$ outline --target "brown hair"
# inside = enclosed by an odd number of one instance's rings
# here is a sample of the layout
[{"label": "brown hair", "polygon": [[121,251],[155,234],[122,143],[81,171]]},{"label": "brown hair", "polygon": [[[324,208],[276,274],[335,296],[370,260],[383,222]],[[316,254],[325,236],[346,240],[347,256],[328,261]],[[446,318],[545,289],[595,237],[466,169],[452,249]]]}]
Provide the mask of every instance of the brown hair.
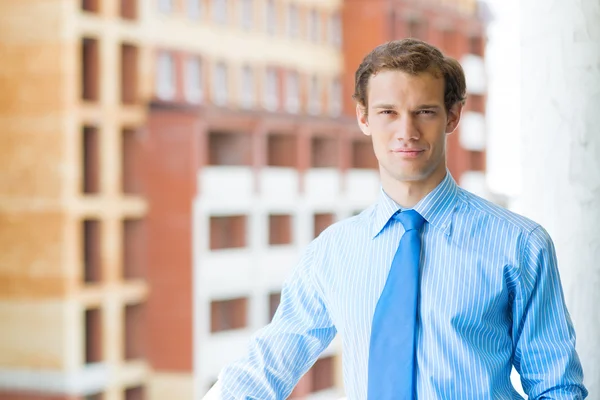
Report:
[{"label": "brown hair", "polygon": [[444,103],[447,112],[457,102],[464,104],[466,97],[466,85],[464,72],[458,61],[450,57],[446,57],[438,48],[420,40],[410,38],[408,39],[396,40],[380,45],[374,49],[365,57],[355,73],[355,92],[352,97],[364,108],[368,109],[368,84],[371,76],[383,70],[399,70],[414,75],[427,71],[437,77],[443,76],[445,83]]}]

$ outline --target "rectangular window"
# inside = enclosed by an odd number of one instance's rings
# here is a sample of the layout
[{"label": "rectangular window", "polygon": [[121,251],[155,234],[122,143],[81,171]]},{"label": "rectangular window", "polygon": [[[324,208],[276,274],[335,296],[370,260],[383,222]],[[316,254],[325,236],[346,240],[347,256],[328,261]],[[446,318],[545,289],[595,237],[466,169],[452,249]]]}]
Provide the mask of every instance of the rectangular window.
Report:
[{"label": "rectangular window", "polygon": [[329,102],[329,109],[331,117],[337,117],[341,114],[342,108],[342,86],[339,78],[336,78],[331,81],[330,85]]},{"label": "rectangular window", "polygon": [[296,154],[297,150],[297,136],[290,134],[269,134],[267,138],[267,165],[277,167],[286,167],[295,168],[297,165],[297,158]]},{"label": "rectangular window", "polygon": [[309,97],[308,112],[312,115],[316,115],[320,113],[321,109],[321,88],[320,81],[317,75],[311,77],[310,81],[309,92]]},{"label": "rectangular window", "polygon": [[300,108],[300,93],[299,74],[294,71],[287,73],[286,78],[286,110],[291,113],[298,113]]},{"label": "rectangular window", "polygon": [[469,38],[469,52],[474,55],[483,56],[484,50],[484,42],[482,37],[480,36],[473,36]]},{"label": "rectangular window", "polygon": [[242,70],[242,84],[241,103],[242,107],[247,109],[253,107],[255,102],[255,87],[254,72],[250,66],[244,66]]},{"label": "rectangular window", "polygon": [[281,297],[281,292],[275,292],[269,294],[269,321],[273,321],[272,320],[280,303]]},{"label": "rectangular window", "polygon": [[138,51],[137,47],[129,44],[121,44],[121,100],[123,104],[134,104],[137,102],[138,60]]},{"label": "rectangular window", "polygon": [[334,387],[334,357],[331,356],[318,359],[312,368],[312,385],[311,392],[317,392],[329,389]]},{"label": "rectangular window", "polygon": [[275,0],[267,0],[265,12],[266,13],[265,17],[266,31],[269,36],[274,36],[277,32],[277,13],[276,9]]},{"label": "rectangular window", "polygon": [[173,12],[174,8],[174,0],[158,0],[158,7],[160,12],[167,14]]},{"label": "rectangular window", "polygon": [[300,33],[299,12],[298,7],[294,4],[289,4],[287,10],[287,20],[286,18],[287,33],[288,37],[293,39],[299,37]]},{"label": "rectangular window", "polygon": [[84,314],[84,360],[86,364],[96,363],[102,361],[102,315],[100,309],[87,309]]},{"label": "rectangular window", "polygon": [[156,81],[156,89],[157,97],[162,100],[170,100],[174,99],[176,92],[176,80],[175,61],[172,54],[165,52],[161,52],[158,56],[157,62]]},{"label": "rectangular window", "polygon": [[311,168],[330,168],[338,166],[338,141],[332,137],[313,137],[311,140]]},{"label": "rectangular window", "polygon": [[214,22],[221,25],[225,25],[227,23],[228,11],[228,0],[212,0],[212,17]]},{"label": "rectangular window", "polygon": [[342,45],[342,28],[341,19],[339,13],[335,13],[330,16],[329,23],[329,40],[330,44],[340,49]]},{"label": "rectangular window", "polygon": [[318,237],[322,232],[324,230],[334,222],[334,214],[330,213],[319,213],[314,215],[314,238]]},{"label": "rectangular window", "polygon": [[137,279],[145,278],[145,236],[144,221],[140,219],[124,219],[122,225],[123,255],[122,264],[124,280]]},{"label": "rectangular window", "polygon": [[254,5],[253,0],[241,0],[241,25],[244,30],[248,30],[252,29],[254,17]]},{"label": "rectangular window", "polygon": [[99,192],[99,174],[100,170],[99,159],[99,141],[98,128],[91,126],[84,126],[82,132],[82,191],[86,194],[93,194]]},{"label": "rectangular window", "polygon": [[372,145],[370,141],[359,140],[355,140],[352,144],[352,161],[351,168],[368,169],[378,169],[378,162],[374,154]]},{"label": "rectangular window", "polygon": [[140,386],[136,387],[125,389],[125,393],[124,400],[145,400],[147,397],[144,388]]},{"label": "rectangular window", "polygon": [[228,67],[223,63],[221,62],[216,64],[213,82],[213,101],[216,105],[223,106],[227,104],[228,100]]},{"label": "rectangular window", "polygon": [[120,14],[121,18],[128,20],[137,20],[137,0],[120,0]]},{"label": "rectangular window", "polygon": [[308,32],[309,40],[314,43],[319,43],[321,35],[321,21],[319,12],[315,8],[309,12],[308,21]]},{"label": "rectangular window", "polygon": [[89,38],[82,38],[81,53],[82,58],[81,67],[82,65],[81,76],[82,91],[81,95],[84,101],[99,101],[99,49],[98,40]]},{"label": "rectangular window", "polygon": [[246,223],[247,217],[243,215],[234,215],[230,216],[214,216],[210,217],[210,249],[214,250],[240,248],[246,247]]},{"label": "rectangular window", "polygon": [[214,131],[209,133],[208,139],[209,143],[208,150],[209,165],[216,166],[221,166],[225,165],[234,166],[248,166],[252,165],[252,143],[250,135],[243,133],[217,132]]},{"label": "rectangular window", "polygon": [[278,76],[277,71],[273,68],[267,68],[265,73],[264,96],[264,106],[267,110],[272,111],[277,110],[279,104],[278,93],[279,93]]},{"label": "rectangular window", "polygon": [[96,220],[84,220],[82,224],[82,238],[83,272],[83,278],[85,283],[99,283],[102,277],[101,268],[101,241],[100,222]]},{"label": "rectangular window", "polygon": [[97,13],[99,12],[99,0],[81,0],[81,9],[86,12]]},{"label": "rectangular window", "polygon": [[244,328],[247,326],[247,311],[248,303],[247,298],[236,298],[236,299],[213,301],[211,303],[211,332],[218,332]]},{"label": "rectangular window", "polygon": [[132,305],[126,305],[124,311],[124,359],[128,361],[143,358],[145,353],[144,350],[144,326],[143,313],[144,309],[142,304],[136,304]]},{"label": "rectangular window", "polygon": [[142,193],[141,158],[142,157],[141,150],[140,133],[139,129],[131,128],[124,128],[122,131],[122,146],[121,173],[122,193],[129,195],[138,195]]},{"label": "rectangular window", "polygon": [[203,16],[204,11],[203,2],[205,0],[186,0],[187,10],[187,14],[190,19],[195,20],[200,20]]},{"label": "rectangular window", "polygon": [[202,101],[204,92],[203,87],[203,80],[202,61],[197,57],[189,57],[185,63],[185,82],[184,91],[187,101],[191,103],[199,103]]},{"label": "rectangular window", "polygon": [[287,245],[292,243],[292,215],[269,215],[269,245]]}]

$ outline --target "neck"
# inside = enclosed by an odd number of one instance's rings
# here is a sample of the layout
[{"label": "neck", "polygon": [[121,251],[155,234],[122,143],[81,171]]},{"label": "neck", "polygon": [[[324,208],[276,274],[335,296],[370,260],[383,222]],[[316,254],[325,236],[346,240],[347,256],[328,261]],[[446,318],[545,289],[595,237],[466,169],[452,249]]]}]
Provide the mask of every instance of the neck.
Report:
[{"label": "neck", "polygon": [[412,208],[421,200],[437,187],[444,179],[447,173],[446,169],[444,164],[444,168],[433,172],[430,176],[423,180],[415,181],[401,181],[383,173],[381,175],[382,187],[387,195],[403,208]]}]

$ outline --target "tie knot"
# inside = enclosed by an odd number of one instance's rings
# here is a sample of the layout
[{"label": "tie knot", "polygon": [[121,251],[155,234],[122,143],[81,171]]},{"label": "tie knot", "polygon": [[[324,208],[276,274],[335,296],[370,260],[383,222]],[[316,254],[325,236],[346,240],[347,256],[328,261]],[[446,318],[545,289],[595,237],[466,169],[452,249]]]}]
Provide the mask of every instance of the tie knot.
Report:
[{"label": "tie knot", "polygon": [[405,231],[414,230],[420,231],[425,221],[425,219],[416,211],[411,209],[403,212],[400,212],[395,215],[395,218],[401,222],[405,230]]}]

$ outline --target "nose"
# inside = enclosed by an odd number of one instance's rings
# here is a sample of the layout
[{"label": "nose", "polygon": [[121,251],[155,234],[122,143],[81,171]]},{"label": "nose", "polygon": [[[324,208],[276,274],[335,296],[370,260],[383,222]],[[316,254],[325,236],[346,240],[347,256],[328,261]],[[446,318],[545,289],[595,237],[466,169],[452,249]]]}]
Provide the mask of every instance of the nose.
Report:
[{"label": "nose", "polygon": [[419,130],[416,123],[414,119],[411,115],[405,115],[401,118],[398,118],[396,122],[395,131],[395,139],[402,141],[418,140],[420,136]]}]

